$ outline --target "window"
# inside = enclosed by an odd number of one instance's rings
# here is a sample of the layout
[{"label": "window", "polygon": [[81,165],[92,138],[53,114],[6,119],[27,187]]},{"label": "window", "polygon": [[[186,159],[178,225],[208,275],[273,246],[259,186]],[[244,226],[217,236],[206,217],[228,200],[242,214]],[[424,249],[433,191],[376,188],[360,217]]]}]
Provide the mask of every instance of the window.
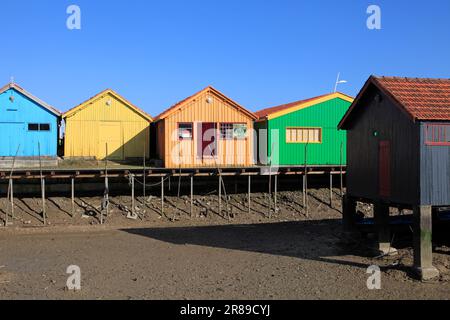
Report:
[{"label": "window", "polygon": [[34,124],[30,123],[29,125],[28,123],[28,130],[31,131],[39,131],[39,124]]},{"label": "window", "polygon": [[31,131],[50,131],[50,124],[45,124],[29,123],[28,126],[28,130]]},{"label": "window", "polygon": [[193,127],[192,123],[179,123],[178,126],[178,134],[179,140],[192,140],[193,136]]},{"label": "window", "polygon": [[220,136],[222,140],[244,139],[246,138],[247,132],[247,126],[248,125],[244,124],[243,124],[222,123],[221,125],[220,123]]},{"label": "window", "polygon": [[40,124],[40,131],[50,131],[50,124]]},{"label": "window", "polygon": [[287,128],[286,131],[286,142],[289,143],[322,143],[322,128]]},{"label": "window", "polygon": [[426,126],[426,144],[428,145],[443,146],[450,146],[450,124],[429,124],[427,125]]},{"label": "window", "polygon": [[233,128],[233,124],[227,123],[223,123],[221,124],[220,125],[220,138],[223,140],[232,140],[233,138],[233,132],[234,132]]}]

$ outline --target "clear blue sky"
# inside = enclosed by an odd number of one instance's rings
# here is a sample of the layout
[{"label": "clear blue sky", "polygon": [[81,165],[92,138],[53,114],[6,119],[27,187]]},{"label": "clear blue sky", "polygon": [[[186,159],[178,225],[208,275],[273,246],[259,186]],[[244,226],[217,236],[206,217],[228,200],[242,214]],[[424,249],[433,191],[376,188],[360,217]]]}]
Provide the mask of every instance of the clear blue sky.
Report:
[{"label": "clear blue sky", "polygon": [[[328,0],[184,0],[174,1],[130,0],[126,1],[110,0],[18,0],[1,2],[0,25],[3,32],[0,54],[0,83],[7,83],[12,74],[16,82],[45,101],[64,111],[82,102],[105,88],[112,88],[149,113],[154,116],[174,103],[210,84],[253,111],[266,107],[331,92],[338,72],[350,83],[340,86],[339,90],[352,95],[356,94],[370,74],[385,75],[450,78],[450,0],[411,1],[401,0]],[[373,31],[366,29],[366,9],[371,4],[380,5],[382,12],[382,31]],[[82,30],[69,31],[66,27],[66,8],[71,4],[79,5],[82,12]]]}]

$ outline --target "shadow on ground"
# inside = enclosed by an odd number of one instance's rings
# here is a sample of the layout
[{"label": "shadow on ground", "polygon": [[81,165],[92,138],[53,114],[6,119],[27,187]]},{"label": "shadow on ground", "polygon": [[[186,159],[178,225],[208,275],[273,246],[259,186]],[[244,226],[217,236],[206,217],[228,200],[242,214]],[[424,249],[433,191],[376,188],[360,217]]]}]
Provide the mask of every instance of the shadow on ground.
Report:
[{"label": "shadow on ground", "polygon": [[[121,231],[177,245],[192,245],[243,251],[305,259],[366,269],[369,264],[362,262],[355,262],[350,256],[354,255],[363,258],[373,257],[373,252],[368,251],[367,241],[358,234],[347,234],[342,232],[341,220],[325,220],[321,221],[309,221],[266,224],[207,226],[198,227],[127,229]],[[395,269],[399,269],[398,265]]]}]

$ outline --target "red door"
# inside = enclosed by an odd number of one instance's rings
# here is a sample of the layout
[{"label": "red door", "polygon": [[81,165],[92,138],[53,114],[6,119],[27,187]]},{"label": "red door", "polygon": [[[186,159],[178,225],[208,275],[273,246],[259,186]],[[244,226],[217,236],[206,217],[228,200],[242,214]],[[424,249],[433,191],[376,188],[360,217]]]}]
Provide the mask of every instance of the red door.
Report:
[{"label": "red door", "polygon": [[202,123],[202,157],[205,158],[211,157],[215,157],[217,153],[217,128],[215,123]]},{"label": "red door", "polygon": [[390,197],[391,193],[391,148],[390,141],[381,141],[379,144],[379,192],[381,197]]}]

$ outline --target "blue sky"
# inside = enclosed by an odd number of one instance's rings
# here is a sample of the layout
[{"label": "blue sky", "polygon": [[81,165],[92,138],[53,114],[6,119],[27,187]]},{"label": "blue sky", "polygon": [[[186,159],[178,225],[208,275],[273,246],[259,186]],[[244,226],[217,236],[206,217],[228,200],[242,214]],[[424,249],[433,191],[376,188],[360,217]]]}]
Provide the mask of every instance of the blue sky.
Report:
[{"label": "blue sky", "polygon": [[[0,52],[0,84],[7,83],[12,74],[18,84],[64,112],[106,88],[112,88],[149,113],[155,116],[174,103],[211,84],[252,111],[271,106],[332,92],[338,71],[350,83],[340,86],[339,90],[355,96],[370,74],[385,75],[450,78],[450,0],[411,1],[401,0],[374,1],[352,0],[194,0],[174,1],[130,0],[126,1],[106,0],[25,0],[9,1],[3,0],[0,21],[3,41]],[[81,7],[82,30],[71,30],[66,29],[66,8],[73,3]],[[370,30],[366,28],[367,8],[371,4],[380,5],[382,12],[382,30]]]}]

